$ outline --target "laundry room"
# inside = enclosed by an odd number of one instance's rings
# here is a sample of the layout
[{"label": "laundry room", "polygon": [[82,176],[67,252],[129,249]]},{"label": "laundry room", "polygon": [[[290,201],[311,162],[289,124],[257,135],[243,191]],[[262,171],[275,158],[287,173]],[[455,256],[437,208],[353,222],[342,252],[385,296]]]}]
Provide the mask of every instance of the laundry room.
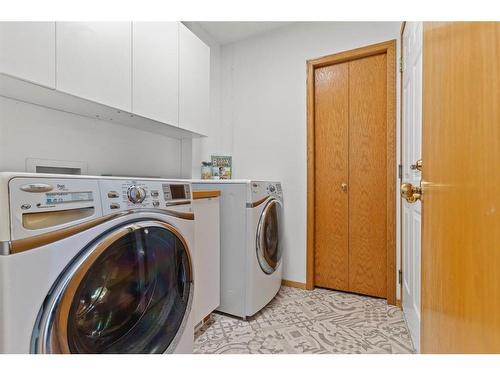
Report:
[{"label": "laundry room", "polygon": [[[395,359],[420,373],[432,364],[433,356],[415,354],[500,354],[500,305],[495,297],[500,281],[498,249],[500,230],[497,163],[500,159],[499,128],[500,68],[500,14],[486,5],[473,12],[465,2],[439,22],[447,8],[425,5],[416,13],[409,5],[355,1],[340,10],[328,2],[284,7],[273,1],[246,2],[245,14],[225,0],[211,4],[197,0],[159,4],[88,0],[73,8],[58,0],[49,0],[45,7],[33,0],[28,7],[5,3],[5,16],[0,16],[0,363],[32,371],[37,361],[45,373],[65,359],[76,366],[83,357],[124,373],[193,365],[193,369],[233,373],[232,368],[310,371],[319,357],[347,372],[364,365],[383,370],[378,361]],[[477,365],[477,356],[441,357],[444,365]],[[164,356],[135,356],[131,354],[169,354]],[[212,358],[226,364],[224,372]],[[498,369],[499,355],[490,362]]]}]

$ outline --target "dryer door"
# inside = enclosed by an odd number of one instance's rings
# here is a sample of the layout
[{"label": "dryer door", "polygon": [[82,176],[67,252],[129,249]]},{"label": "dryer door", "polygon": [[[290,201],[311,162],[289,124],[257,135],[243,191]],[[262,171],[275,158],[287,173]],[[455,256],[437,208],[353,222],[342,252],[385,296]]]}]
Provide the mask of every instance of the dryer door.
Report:
[{"label": "dryer door", "polygon": [[258,226],[257,231],[256,245],[257,249],[257,259],[262,270],[267,274],[272,274],[278,267],[281,261],[282,253],[282,206],[281,202],[275,199],[270,199],[266,205],[261,215]]},{"label": "dryer door", "polygon": [[48,298],[39,318],[39,334],[33,339],[34,351],[45,353],[160,353],[172,351],[184,328],[192,302],[192,267],[186,242],[174,227],[161,221],[142,221],[125,225],[110,232],[85,249],[59,279]]}]

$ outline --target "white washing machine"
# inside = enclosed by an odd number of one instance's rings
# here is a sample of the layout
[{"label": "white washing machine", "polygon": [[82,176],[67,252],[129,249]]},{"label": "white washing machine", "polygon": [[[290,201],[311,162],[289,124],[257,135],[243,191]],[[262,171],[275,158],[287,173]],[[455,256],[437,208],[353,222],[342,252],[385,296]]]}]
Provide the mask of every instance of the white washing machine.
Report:
[{"label": "white washing machine", "polygon": [[194,216],[191,209],[191,184],[182,181],[101,177],[0,173],[0,353],[191,353],[193,345],[193,325],[191,310],[193,299],[193,264]]},{"label": "white washing machine", "polygon": [[254,315],[272,300],[280,288],[282,277],[283,226],[283,195],[280,182],[268,181],[233,180],[193,180],[193,190],[221,190],[220,200],[221,230],[221,303],[217,310],[225,313],[244,318]]}]

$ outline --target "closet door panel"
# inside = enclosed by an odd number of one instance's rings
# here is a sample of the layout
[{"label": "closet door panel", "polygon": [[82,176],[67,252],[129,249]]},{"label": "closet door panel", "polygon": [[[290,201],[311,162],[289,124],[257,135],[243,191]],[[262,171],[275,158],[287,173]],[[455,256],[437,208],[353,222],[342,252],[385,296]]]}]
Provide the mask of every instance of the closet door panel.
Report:
[{"label": "closet door panel", "polygon": [[387,189],[386,142],[387,114],[386,116],[387,90],[386,54],[382,54],[351,61],[349,65],[349,223],[349,291],[386,298],[387,289],[386,285],[387,243],[386,217],[387,213],[386,195]]},{"label": "closet door panel", "polygon": [[349,87],[348,79],[349,71],[348,62],[319,68],[315,70],[315,181],[315,202],[316,212],[315,235],[315,285],[335,289],[348,290],[348,195],[341,185],[348,182],[348,153]]}]

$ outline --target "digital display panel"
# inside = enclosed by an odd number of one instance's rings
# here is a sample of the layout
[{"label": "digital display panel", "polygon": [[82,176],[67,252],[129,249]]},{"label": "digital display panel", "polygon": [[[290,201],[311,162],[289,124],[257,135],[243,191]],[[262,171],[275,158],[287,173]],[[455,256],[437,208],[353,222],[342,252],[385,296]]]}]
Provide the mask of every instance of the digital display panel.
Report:
[{"label": "digital display panel", "polygon": [[186,199],[186,193],[185,195],[184,185],[170,185],[171,197],[173,200],[178,199]]},{"label": "digital display panel", "polygon": [[46,205],[54,204],[71,203],[78,202],[93,201],[93,197],[92,192],[89,191],[85,192],[55,192],[46,194]]}]

